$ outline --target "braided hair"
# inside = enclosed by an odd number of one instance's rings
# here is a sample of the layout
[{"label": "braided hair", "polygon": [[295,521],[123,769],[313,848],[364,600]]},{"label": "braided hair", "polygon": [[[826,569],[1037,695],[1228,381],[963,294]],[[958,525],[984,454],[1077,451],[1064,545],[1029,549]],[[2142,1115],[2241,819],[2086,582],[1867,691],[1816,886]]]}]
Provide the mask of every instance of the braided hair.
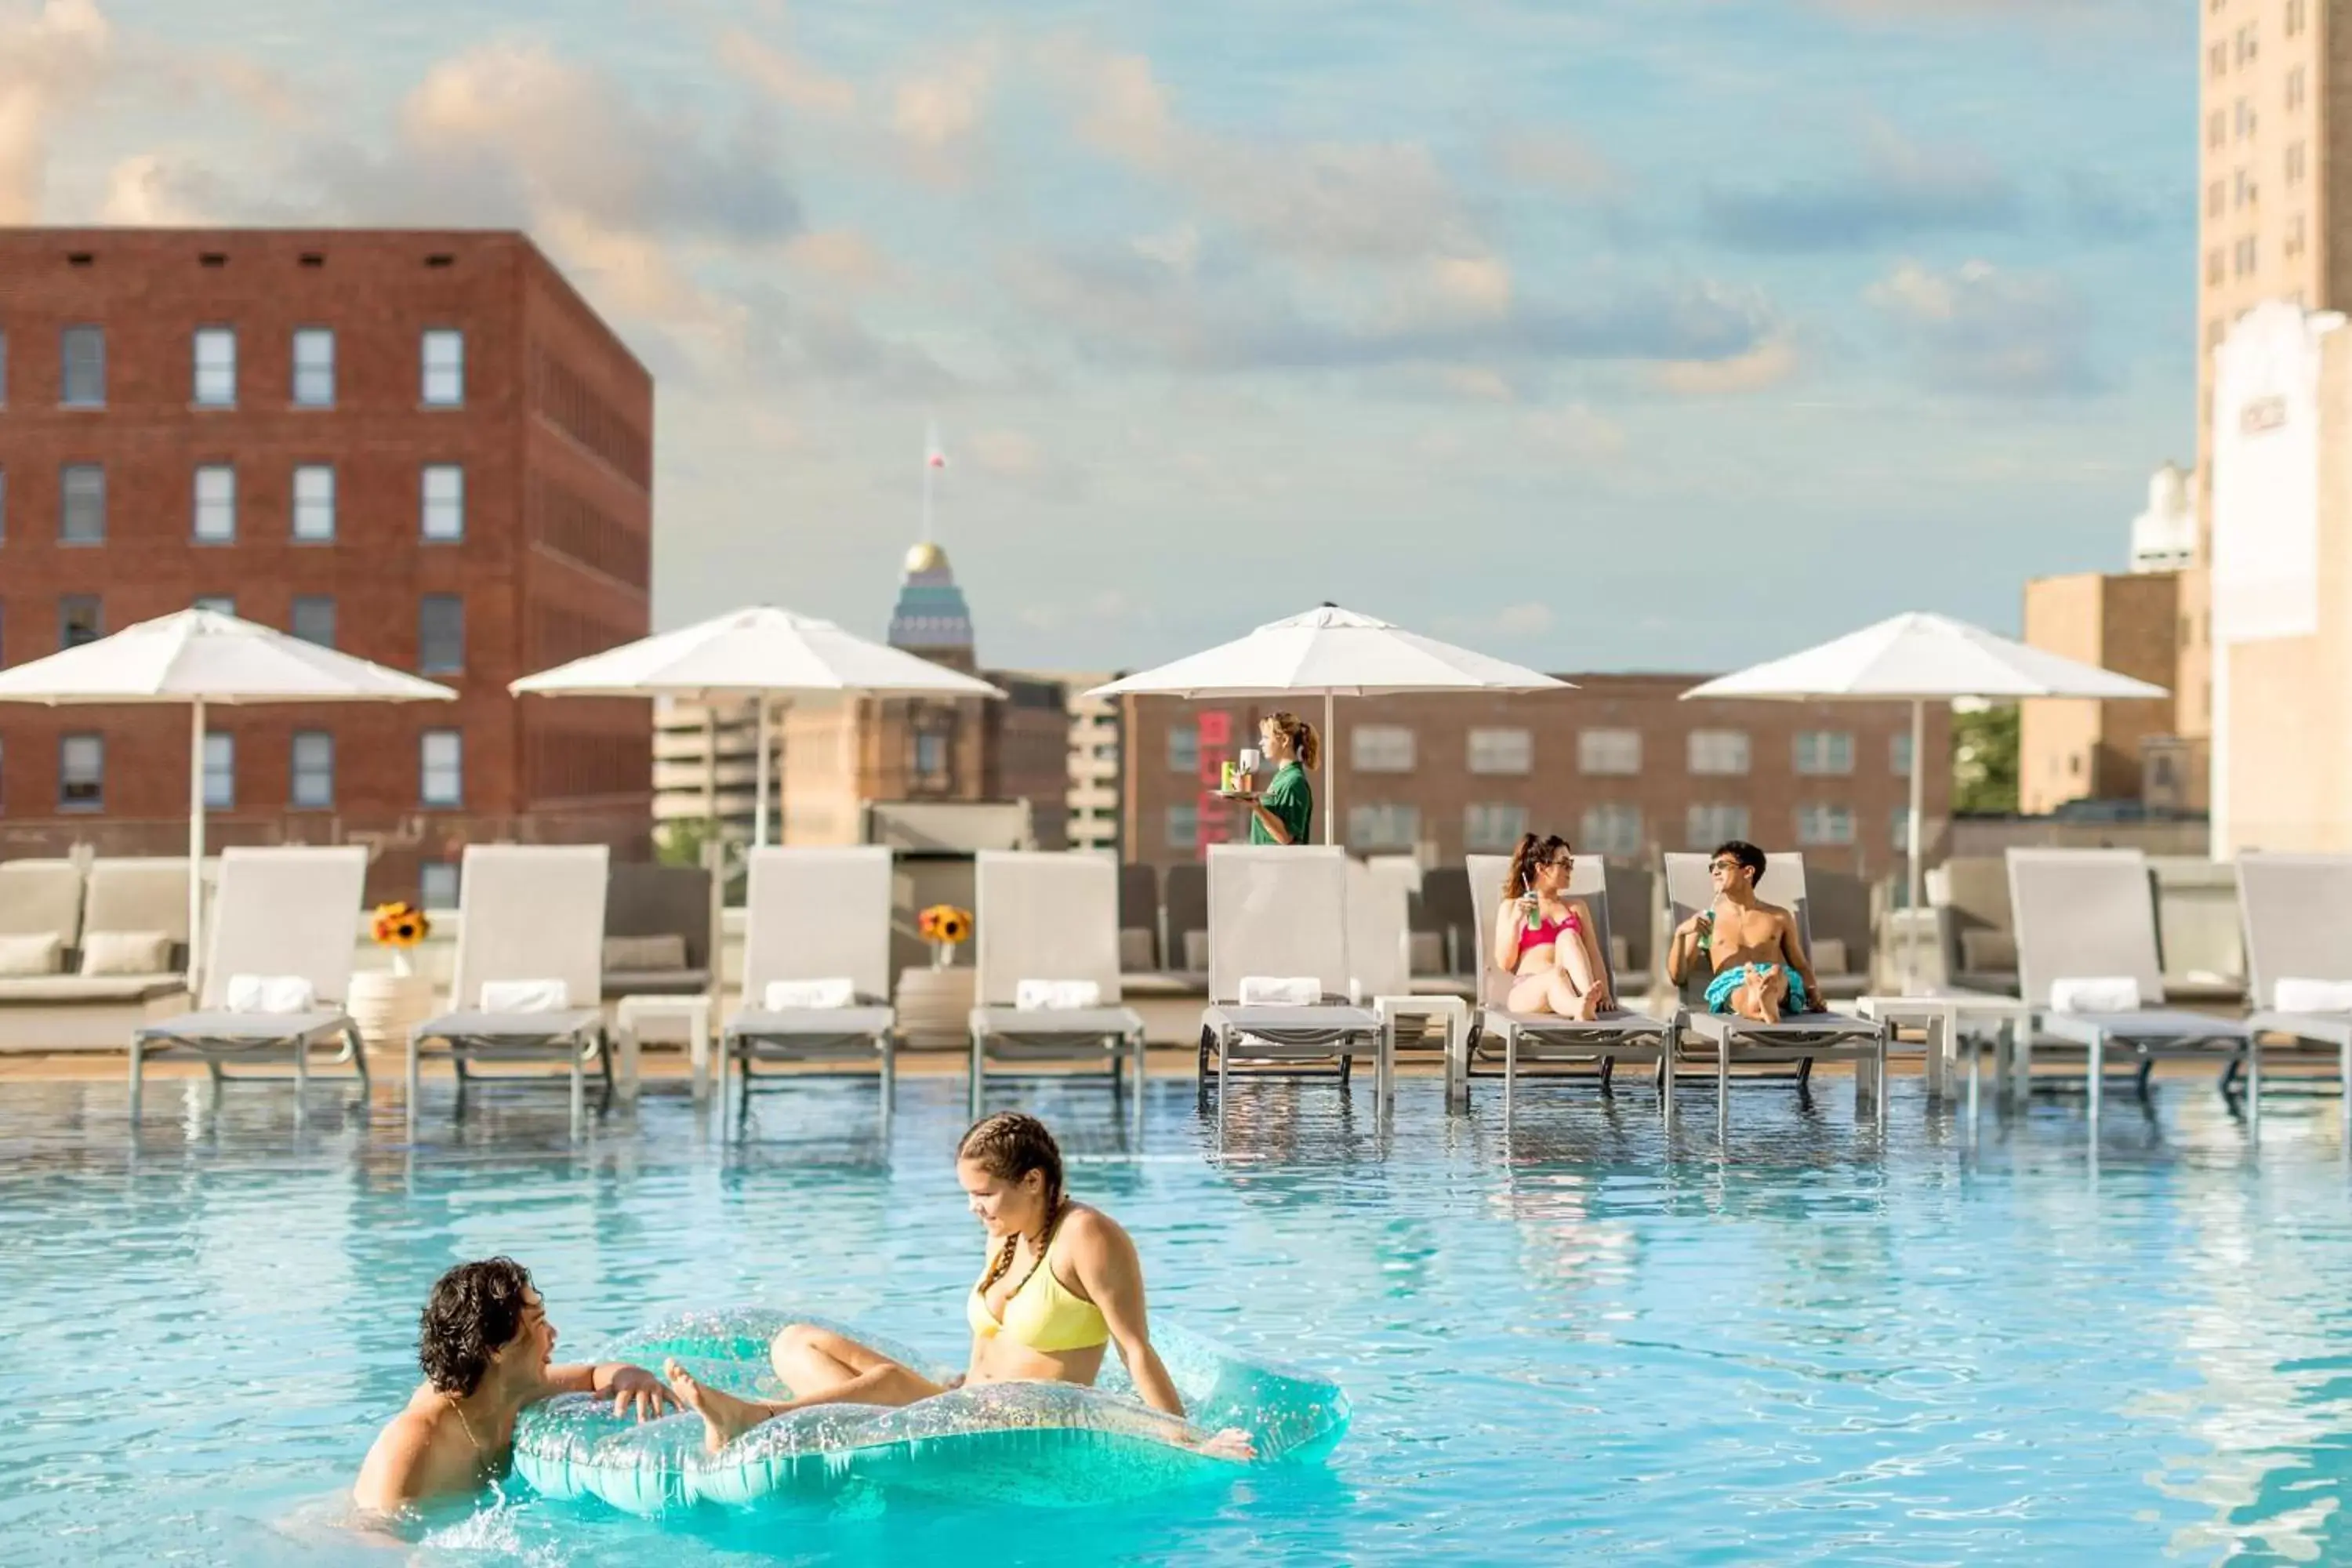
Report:
[{"label": "braided hair", "polygon": [[[1041,1266],[1052,1238],[1068,1206],[1061,1153],[1050,1131],[1040,1120],[1021,1112],[999,1112],[974,1123],[960,1140],[955,1155],[959,1161],[971,1161],[995,1179],[1016,1182],[1033,1172],[1043,1173],[1047,1215],[1030,1272]],[[982,1292],[1012,1268],[1021,1237],[1017,1235],[1007,1237],[977,1287]]]}]

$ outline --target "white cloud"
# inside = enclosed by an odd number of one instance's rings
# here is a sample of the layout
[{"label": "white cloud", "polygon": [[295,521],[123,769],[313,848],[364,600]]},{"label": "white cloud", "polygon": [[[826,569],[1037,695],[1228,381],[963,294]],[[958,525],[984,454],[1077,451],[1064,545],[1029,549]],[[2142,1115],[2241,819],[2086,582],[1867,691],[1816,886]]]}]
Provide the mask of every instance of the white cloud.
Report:
[{"label": "white cloud", "polygon": [[887,281],[896,270],[887,256],[870,237],[854,229],[837,228],[809,232],[795,237],[785,246],[785,255],[793,266],[809,274],[856,289],[870,289]]},{"label": "white cloud", "polygon": [[1793,340],[1784,332],[1768,337],[1745,353],[1722,359],[1672,361],[1656,367],[1655,381],[1666,390],[1687,395],[1711,395],[1751,393],[1778,385],[1789,379],[1799,367],[1799,355]]},{"label": "white cloud", "polygon": [[52,118],[81,103],[101,76],[109,58],[113,29],[94,0],[46,0],[36,11],[10,3],[0,5],[0,224],[32,224],[43,218],[48,138]]},{"label": "white cloud", "polygon": [[1524,417],[1524,427],[1538,448],[1558,452],[1585,462],[1605,461],[1622,455],[1628,447],[1628,437],[1622,426],[1584,404],[1578,403],[1559,407],[1532,411]]},{"label": "white cloud", "polygon": [[185,181],[176,178],[167,162],[159,154],[145,153],[121,160],[110,169],[100,216],[106,224],[133,226],[196,226],[214,221],[215,215],[204,207]]},{"label": "white cloud", "polygon": [[1548,631],[1554,626],[1554,613],[1549,605],[1540,603],[1528,602],[1507,605],[1496,614],[1493,623],[1497,630],[1507,635],[1522,637],[1538,635]]},{"label": "white cloud", "polygon": [[1594,145],[1574,132],[1558,129],[1511,131],[1490,138],[1486,153],[1499,172],[1515,183],[1570,196],[1591,196],[1612,190],[1618,183],[1617,172]]},{"label": "white cloud", "polygon": [[2054,274],[2012,272],[1976,258],[1945,272],[1906,259],[1864,290],[1864,300],[1885,317],[1934,384],[1950,391],[1993,395],[2080,395],[2102,390],[2105,381],[2090,356],[2088,312],[2072,287]]},{"label": "white cloud", "polygon": [[720,60],[783,107],[824,118],[842,118],[853,113],[859,102],[856,84],[822,71],[788,49],[767,43],[742,28],[729,29],[719,37],[718,52]]}]

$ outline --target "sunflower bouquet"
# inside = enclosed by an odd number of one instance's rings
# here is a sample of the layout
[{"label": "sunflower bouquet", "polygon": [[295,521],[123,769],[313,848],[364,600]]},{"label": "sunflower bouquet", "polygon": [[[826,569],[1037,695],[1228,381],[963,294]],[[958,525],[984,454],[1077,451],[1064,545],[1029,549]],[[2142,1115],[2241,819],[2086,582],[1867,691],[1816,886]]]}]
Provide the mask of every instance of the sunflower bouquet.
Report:
[{"label": "sunflower bouquet", "polygon": [[371,936],[376,943],[393,950],[395,973],[409,973],[408,952],[428,936],[431,930],[429,920],[422,909],[404,900],[397,900],[378,905],[373,912]]},{"label": "sunflower bouquet", "polygon": [[953,948],[970,940],[974,930],[974,917],[971,911],[949,904],[938,904],[923,910],[918,917],[918,932],[932,945],[934,968],[943,968],[950,964]]}]

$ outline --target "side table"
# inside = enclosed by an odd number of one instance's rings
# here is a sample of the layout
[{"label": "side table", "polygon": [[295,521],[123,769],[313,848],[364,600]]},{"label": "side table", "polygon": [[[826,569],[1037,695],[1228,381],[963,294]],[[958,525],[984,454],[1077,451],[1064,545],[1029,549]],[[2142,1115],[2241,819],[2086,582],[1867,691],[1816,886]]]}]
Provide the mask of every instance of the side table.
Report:
[{"label": "side table", "polygon": [[363,1047],[379,1059],[406,1052],[410,1029],[433,1016],[435,992],[431,981],[424,975],[398,973],[388,970],[359,970],[351,974],[344,1006],[359,1029]]},{"label": "side table", "polygon": [[1383,1024],[1393,1029],[1396,1021],[1406,1018],[1439,1018],[1444,1028],[1444,1092],[1449,1109],[1455,1101],[1457,1078],[1466,1083],[1466,1051],[1471,1012],[1466,999],[1448,994],[1381,995],[1372,998],[1371,1008]]},{"label": "side table", "polygon": [[691,1067],[692,1099],[700,1103],[709,1094],[711,999],[707,993],[661,994],[643,994],[623,996],[616,1005],[616,1036],[621,1057],[617,1070],[624,1097],[633,1098],[638,1093],[640,1047],[646,1025],[683,1025]]}]

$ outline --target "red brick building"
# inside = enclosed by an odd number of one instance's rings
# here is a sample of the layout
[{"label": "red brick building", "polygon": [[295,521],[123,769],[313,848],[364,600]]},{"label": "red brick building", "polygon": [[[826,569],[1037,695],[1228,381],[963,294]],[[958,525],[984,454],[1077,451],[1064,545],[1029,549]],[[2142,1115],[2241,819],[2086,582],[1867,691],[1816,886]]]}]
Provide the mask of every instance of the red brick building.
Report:
[{"label": "red brick building", "polygon": [[[446,895],[465,841],[504,837],[644,843],[650,819],[650,711],[646,702],[515,700],[505,689],[519,675],[645,635],[649,629],[652,378],[525,236],[510,233],[0,229],[0,661],[15,664],[199,601],[453,687],[455,704],[218,710],[207,784],[215,843],[370,840],[381,846],[372,892]],[[188,741],[184,710],[0,707],[0,855],[55,852],[79,839],[106,853],[169,852],[184,841]]]},{"label": "red brick building", "polygon": [[[1560,833],[1585,853],[1636,861],[1740,837],[1770,850],[1802,848],[1812,862],[1875,877],[1899,868],[1909,788],[1910,711],[1908,703],[1679,701],[1679,695],[1707,678],[1696,675],[1567,675],[1577,691],[1339,700],[1333,754],[1341,841],[1357,853],[1422,853],[1427,864],[1457,864],[1465,851],[1507,851],[1522,831]],[[1206,845],[1247,836],[1240,808],[1215,796],[1220,763],[1255,742],[1259,718],[1285,707],[1321,727],[1322,700],[1192,701],[1128,698],[1122,762],[1123,858],[1167,865],[1199,858]],[[1947,833],[1949,800],[1948,714],[1929,712],[1923,847],[1933,861]],[[1315,837],[1322,838],[1324,801],[1318,798]]]}]

